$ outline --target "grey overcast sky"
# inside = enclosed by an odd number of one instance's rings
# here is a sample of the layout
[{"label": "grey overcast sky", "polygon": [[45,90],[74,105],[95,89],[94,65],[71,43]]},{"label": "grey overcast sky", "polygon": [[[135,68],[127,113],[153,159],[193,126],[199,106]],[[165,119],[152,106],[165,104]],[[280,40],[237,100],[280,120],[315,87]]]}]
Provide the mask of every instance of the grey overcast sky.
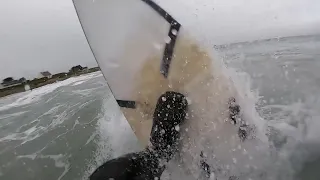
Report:
[{"label": "grey overcast sky", "polygon": [[67,71],[71,67],[78,64],[90,66],[97,66],[92,54],[88,46],[79,23],[71,0],[0,0],[0,81],[4,78],[10,76],[17,78],[23,77],[30,78],[37,77],[40,71],[48,70],[53,73]]},{"label": "grey overcast sky", "polygon": [[[90,51],[75,13],[71,0],[0,0],[0,80],[5,77],[12,76],[16,78],[23,76],[29,78],[37,76],[40,71],[48,70],[54,73],[68,70],[72,66],[78,64],[90,66],[96,66],[96,63]],[[218,44],[282,36],[313,34],[320,32],[320,0],[155,0],[178,19],[184,26],[193,31],[200,34],[206,34],[208,39],[212,40],[214,44]]]}]

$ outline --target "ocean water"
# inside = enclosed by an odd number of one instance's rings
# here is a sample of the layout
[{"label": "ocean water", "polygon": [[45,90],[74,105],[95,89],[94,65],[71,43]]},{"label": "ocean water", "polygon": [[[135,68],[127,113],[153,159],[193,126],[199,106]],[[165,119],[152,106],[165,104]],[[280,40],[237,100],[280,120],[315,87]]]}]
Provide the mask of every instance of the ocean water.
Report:
[{"label": "ocean water", "polygon": [[27,92],[14,95],[0,99],[0,179],[6,179],[17,180],[21,179],[44,180],[60,180],[85,179],[92,171],[96,167],[106,160],[124,153],[137,150],[138,146],[137,140],[133,134],[128,124],[120,112],[101,73],[102,72],[98,72],[68,79],[64,81],[49,85]]},{"label": "ocean water", "polygon": [[269,140],[270,150],[273,154],[273,163],[266,170],[267,176],[272,175],[277,179],[288,179],[315,180],[320,178],[320,134],[318,130],[320,127],[320,75],[319,71],[320,65],[320,36],[307,36],[280,38],[259,41],[240,43],[215,47],[221,57],[227,66],[230,74],[234,77],[236,86],[242,94],[242,103],[250,105],[254,102],[255,107],[254,110],[260,116],[250,116],[255,118],[256,125],[265,128]]},{"label": "ocean water", "polygon": [[[128,124],[120,112],[101,73],[97,72],[73,78],[24,93],[17,94],[0,99],[0,179],[35,179],[58,180],[86,179],[95,168],[107,159],[140,149],[137,141]],[[214,46],[217,52],[227,66],[226,73],[232,78],[241,98],[242,107],[247,114],[246,118],[252,118],[256,125],[266,130],[273,161],[265,170],[265,174],[260,177],[268,180],[268,176],[280,180],[318,180],[320,176],[320,134],[317,130],[320,126],[320,90],[320,74],[318,70],[320,66],[320,36],[303,36],[233,44],[224,46]]]}]

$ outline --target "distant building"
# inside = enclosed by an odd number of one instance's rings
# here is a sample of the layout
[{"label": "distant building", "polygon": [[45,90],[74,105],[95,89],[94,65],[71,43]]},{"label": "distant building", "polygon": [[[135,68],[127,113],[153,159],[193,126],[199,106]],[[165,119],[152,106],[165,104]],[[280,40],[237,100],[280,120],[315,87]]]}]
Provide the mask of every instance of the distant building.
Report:
[{"label": "distant building", "polygon": [[83,67],[80,65],[76,65],[78,66],[73,66],[69,71],[69,73],[74,74],[74,73],[78,73],[87,72],[88,70],[88,68],[87,67]]},{"label": "distant building", "polygon": [[41,78],[44,77],[51,78],[52,76],[52,74],[48,71],[43,71],[45,72],[40,72]]}]

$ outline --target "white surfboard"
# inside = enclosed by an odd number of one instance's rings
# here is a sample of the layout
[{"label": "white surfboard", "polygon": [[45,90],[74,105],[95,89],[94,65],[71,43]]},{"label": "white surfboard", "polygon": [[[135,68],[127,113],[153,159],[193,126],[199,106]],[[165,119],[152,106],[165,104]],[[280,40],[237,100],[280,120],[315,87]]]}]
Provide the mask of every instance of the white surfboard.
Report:
[{"label": "white surfboard", "polygon": [[181,131],[180,153],[168,164],[165,178],[174,179],[205,179],[210,177],[214,179],[247,178],[253,176],[253,171],[262,167],[264,154],[261,150],[259,140],[254,138],[252,133],[247,126],[240,127],[240,120],[235,125],[230,119],[229,99],[235,96],[235,89],[229,81],[218,68],[215,68],[215,62],[203,48],[193,40],[186,30],[175,19],[153,2],[148,0],[74,0],[74,4],[83,29],[93,53],[106,79],[111,90],[126,118],[143,147],[148,145],[152,123],[153,112],[158,98],[161,94],[169,90],[180,92],[188,97],[189,109],[186,122],[176,130]]}]

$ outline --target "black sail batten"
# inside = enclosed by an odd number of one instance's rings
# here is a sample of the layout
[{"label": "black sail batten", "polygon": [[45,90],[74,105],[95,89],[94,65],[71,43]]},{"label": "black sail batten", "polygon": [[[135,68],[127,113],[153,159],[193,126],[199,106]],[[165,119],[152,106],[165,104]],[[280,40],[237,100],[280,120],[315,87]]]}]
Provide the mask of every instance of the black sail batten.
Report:
[{"label": "black sail batten", "polygon": [[150,6],[152,8],[170,24],[170,28],[168,33],[168,37],[170,37],[170,42],[166,43],[162,59],[160,72],[164,75],[165,78],[167,78],[169,73],[169,70],[173,54],[176,40],[177,37],[181,26],[181,24],[177,22],[174,18],[163,9],[154,2],[150,0],[141,0]]}]

